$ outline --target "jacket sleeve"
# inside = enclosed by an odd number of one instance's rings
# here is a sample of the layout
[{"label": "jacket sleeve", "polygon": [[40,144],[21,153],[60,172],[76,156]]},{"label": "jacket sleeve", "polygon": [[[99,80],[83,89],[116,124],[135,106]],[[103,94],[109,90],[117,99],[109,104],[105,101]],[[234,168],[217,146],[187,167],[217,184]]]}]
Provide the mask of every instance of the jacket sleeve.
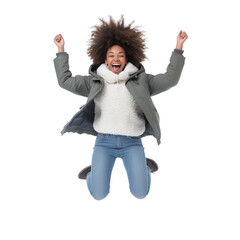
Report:
[{"label": "jacket sleeve", "polygon": [[182,54],[183,54],[183,50],[175,49],[173,51],[170,59],[170,63],[168,64],[166,72],[163,74],[158,74],[154,76],[155,75],[148,74],[149,83],[150,95],[152,96],[160,93],[169,89],[177,84],[180,78],[183,67],[184,66],[185,58]]},{"label": "jacket sleeve", "polygon": [[69,55],[65,52],[60,52],[56,54],[58,56],[53,60],[57,77],[60,87],[72,92],[72,93],[87,97],[89,93],[90,89],[90,76],[85,76],[77,75],[74,77],[69,69]]}]

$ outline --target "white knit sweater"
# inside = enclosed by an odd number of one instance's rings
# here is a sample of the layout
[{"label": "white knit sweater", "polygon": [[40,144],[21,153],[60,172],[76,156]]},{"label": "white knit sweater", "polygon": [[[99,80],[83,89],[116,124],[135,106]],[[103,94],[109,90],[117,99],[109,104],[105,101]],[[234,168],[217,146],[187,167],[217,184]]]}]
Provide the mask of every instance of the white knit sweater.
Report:
[{"label": "white knit sweater", "polygon": [[110,71],[106,64],[102,64],[97,70],[97,74],[104,78],[105,83],[102,91],[94,98],[95,106],[95,117],[94,121],[93,126],[96,131],[100,133],[120,135],[133,136],[140,136],[145,130],[145,122],[143,113],[139,107],[136,104],[132,96],[125,85],[131,74],[135,73],[139,69],[129,62],[121,73],[117,75]]}]

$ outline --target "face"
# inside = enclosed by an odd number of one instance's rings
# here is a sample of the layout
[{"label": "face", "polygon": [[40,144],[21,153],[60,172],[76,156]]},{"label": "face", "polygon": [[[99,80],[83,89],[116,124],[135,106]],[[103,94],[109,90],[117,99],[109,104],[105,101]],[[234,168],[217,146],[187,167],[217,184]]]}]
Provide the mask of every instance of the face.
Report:
[{"label": "face", "polygon": [[108,49],[105,62],[108,66],[109,70],[116,74],[119,74],[124,68],[127,63],[127,60],[125,50],[121,47],[117,45],[115,45]]}]

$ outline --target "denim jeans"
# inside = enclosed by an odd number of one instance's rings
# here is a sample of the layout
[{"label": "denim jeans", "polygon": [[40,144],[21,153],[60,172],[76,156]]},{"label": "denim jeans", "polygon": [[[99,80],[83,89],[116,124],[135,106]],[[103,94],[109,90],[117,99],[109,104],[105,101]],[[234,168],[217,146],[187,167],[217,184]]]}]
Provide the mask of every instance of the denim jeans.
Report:
[{"label": "denim jeans", "polygon": [[108,195],[110,187],[110,182],[112,170],[115,162],[116,158],[122,158],[128,177],[130,190],[133,195],[137,198],[141,199],[145,197],[148,193],[150,188],[151,178],[150,174],[150,170],[146,163],[146,160],[144,150],[142,143],[141,137],[132,137],[119,135],[105,134],[98,133],[95,143],[92,159],[91,172],[88,173],[87,178],[87,185],[90,192],[94,199],[99,200],[103,199]]}]

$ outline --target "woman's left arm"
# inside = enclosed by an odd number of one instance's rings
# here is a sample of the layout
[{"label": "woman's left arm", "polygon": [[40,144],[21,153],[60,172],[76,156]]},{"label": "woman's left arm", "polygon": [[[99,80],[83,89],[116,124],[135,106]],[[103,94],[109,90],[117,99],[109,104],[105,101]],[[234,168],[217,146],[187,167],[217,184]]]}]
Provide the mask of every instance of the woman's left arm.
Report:
[{"label": "woman's left arm", "polygon": [[181,31],[180,31],[177,38],[177,43],[176,47],[172,53],[166,72],[163,74],[154,75],[148,74],[149,81],[150,95],[152,96],[167,90],[177,84],[180,78],[183,67],[185,62],[185,57],[181,54],[183,54],[183,44],[186,40],[188,37],[186,33]]}]

